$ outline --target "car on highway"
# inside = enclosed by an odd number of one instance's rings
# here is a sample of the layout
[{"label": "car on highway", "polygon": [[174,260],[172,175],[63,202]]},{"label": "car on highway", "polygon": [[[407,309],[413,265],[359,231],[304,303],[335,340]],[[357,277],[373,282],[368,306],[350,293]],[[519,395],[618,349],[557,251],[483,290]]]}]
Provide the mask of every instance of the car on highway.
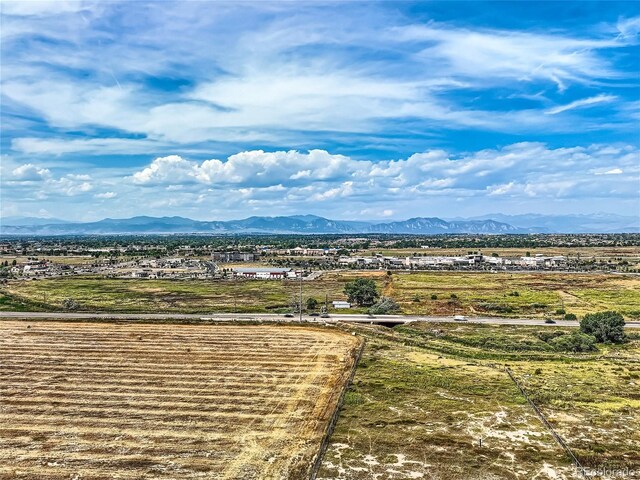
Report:
[{"label": "car on highway", "polygon": [[295,316],[291,313],[287,313],[283,315],[285,316],[284,317],[288,318],[292,318]]},{"label": "car on highway", "polygon": [[467,321],[467,318],[465,316],[461,315],[455,315],[454,318],[455,321]]}]

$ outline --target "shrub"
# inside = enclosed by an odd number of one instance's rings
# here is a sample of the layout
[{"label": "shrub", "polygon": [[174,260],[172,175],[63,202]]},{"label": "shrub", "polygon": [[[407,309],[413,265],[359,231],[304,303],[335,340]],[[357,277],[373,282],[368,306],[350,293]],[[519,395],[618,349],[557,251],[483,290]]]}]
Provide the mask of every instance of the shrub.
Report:
[{"label": "shrub", "polygon": [[573,321],[577,320],[577,316],[575,314],[571,313],[568,313],[564,315],[564,320],[569,320]]},{"label": "shrub", "polygon": [[536,336],[541,340],[548,343],[549,342],[554,339],[563,335],[565,335],[565,332],[556,330],[552,331],[542,331],[538,332]]},{"label": "shrub", "polygon": [[487,302],[481,302],[477,304],[478,308],[482,309],[486,311],[490,311],[500,313],[513,313],[513,308],[507,305],[503,305]]},{"label": "shrub", "polygon": [[564,352],[576,352],[574,353],[596,351],[596,339],[594,336],[575,331],[570,334],[562,335],[555,338],[549,342],[556,350]]},{"label": "shrub", "polygon": [[580,321],[580,329],[583,333],[594,336],[598,342],[607,343],[624,343],[627,339],[624,329],[625,322],[621,314],[613,311],[608,311],[592,314],[588,314]]},{"label": "shrub", "polygon": [[508,294],[508,296],[519,297],[520,295],[518,291],[513,291]]},{"label": "shrub", "polygon": [[454,293],[453,292],[450,296],[451,299],[456,299],[459,297]]},{"label": "shrub", "polygon": [[396,313],[400,311],[400,307],[395,301],[390,298],[386,297],[381,297],[379,301],[375,304],[369,308],[368,313],[373,314],[391,314]]},{"label": "shrub", "polygon": [[438,298],[439,297],[435,294],[432,294],[430,298],[432,299],[430,300],[437,300]]},{"label": "shrub", "polygon": [[565,315],[566,313],[565,309],[559,308],[561,309],[556,309],[555,313],[558,315]]},{"label": "shrub", "polygon": [[67,298],[63,301],[62,305],[64,309],[69,310],[76,310],[80,307],[78,303],[75,299],[71,298]]},{"label": "shrub", "polygon": [[306,309],[312,311],[316,309],[318,305],[318,301],[315,298],[311,297],[306,300]]},{"label": "shrub", "polygon": [[543,303],[532,303],[531,305],[530,303],[530,308],[535,309],[543,309],[547,307],[547,305]]},{"label": "shrub", "polygon": [[415,294],[412,300],[415,303],[420,303],[421,301],[421,300],[420,296],[416,294],[416,296]]}]

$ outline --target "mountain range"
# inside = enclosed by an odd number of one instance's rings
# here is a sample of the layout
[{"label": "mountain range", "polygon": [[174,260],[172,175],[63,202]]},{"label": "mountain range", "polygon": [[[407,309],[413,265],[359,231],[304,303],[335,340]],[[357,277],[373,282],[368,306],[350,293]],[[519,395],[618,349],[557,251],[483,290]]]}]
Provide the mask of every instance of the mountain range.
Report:
[{"label": "mountain range", "polygon": [[385,222],[367,221],[333,220],[313,215],[278,216],[274,217],[254,216],[241,220],[219,221],[200,221],[178,216],[168,217],[139,216],[123,219],[108,218],[94,222],[69,222],[57,219],[46,219],[31,217],[7,217],[0,219],[0,234],[9,235],[74,235],[97,234],[237,234],[260,233],[283,234],[354,234],[375,233],[398,234],[458,234],[462,233],[481,234],[562,233],[611,233],[640,232],[640,226],[637,218],[609,214],[561,216],[529,215],[518,215],[512,216],[497,214],[489,216],[466,219],[459,218],[446,220],[434,217],[417,217],[402,221]]}]

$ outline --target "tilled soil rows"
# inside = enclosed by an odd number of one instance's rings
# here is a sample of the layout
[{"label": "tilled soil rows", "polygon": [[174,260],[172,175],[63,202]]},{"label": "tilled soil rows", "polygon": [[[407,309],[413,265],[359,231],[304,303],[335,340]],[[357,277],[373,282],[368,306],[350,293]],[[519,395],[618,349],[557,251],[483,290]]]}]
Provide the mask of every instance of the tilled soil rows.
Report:
[{"label": "tilled soil rows", "polygon": [[210,326],[7,321],[0,325],[0,479],[138,479],[142,478],[273,479],[306,478],[352,365],[360,340],[338,331],[292,326],[252,326],[218,325]]}]

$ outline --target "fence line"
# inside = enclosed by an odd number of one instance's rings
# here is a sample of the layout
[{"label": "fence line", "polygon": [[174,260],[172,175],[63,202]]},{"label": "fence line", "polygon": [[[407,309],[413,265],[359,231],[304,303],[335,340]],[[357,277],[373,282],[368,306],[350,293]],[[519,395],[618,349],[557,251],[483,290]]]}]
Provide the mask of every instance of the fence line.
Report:
[{"label": "fence line", "polygon": [[366,341],[363,337],[362,340],[361,345],[356,353],[350,373],[343,387],[339,398],[331,418],[324,434],[322,442],[317,454],[310,473],[310,480],[315,480],[325,455],[330,439],[332,435],[344,402],[344,399],[356,373],[357,366],[363,354],[366,342]]},{"label": "fence line", "polygon": [[581,463],[560,435],[556,431],[541,411],[528,395],[522,386],[508,367],[504,367],[506,372],[537,415],[556,441],[565,452],[572,460],[575,466],[582,476],[586,477],[585,470]]}]

